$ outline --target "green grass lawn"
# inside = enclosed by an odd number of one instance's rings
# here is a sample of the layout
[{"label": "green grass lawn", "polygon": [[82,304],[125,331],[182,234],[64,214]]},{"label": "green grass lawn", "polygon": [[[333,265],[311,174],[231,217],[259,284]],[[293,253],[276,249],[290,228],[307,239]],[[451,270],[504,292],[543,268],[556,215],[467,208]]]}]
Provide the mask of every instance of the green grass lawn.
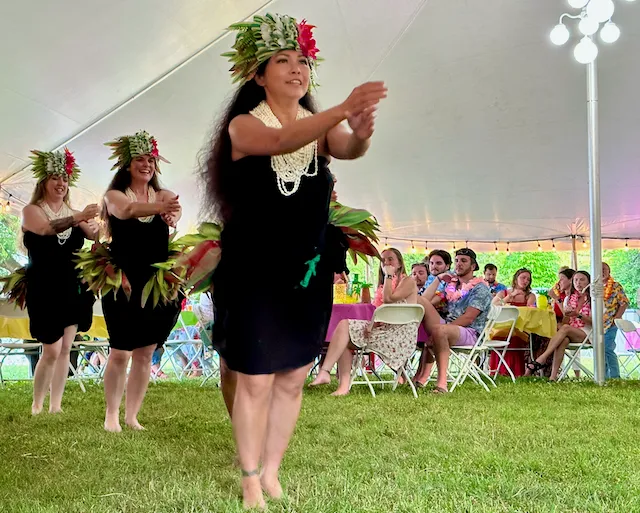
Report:
[{"label": "green grass lawn", "polygon": [[[640,448],[635,439],[639,428],[640,382],[617,382],[601,388],[589,383],[550,384],[543,381],[523,381],[514,385],[506,381],[490,394],[467,384],[449,396],[434,396],[423,390],[415,401],[406,387],[382,391],[375,400],[360,386],[347,398],[328,397],[327,390],[306,390],[301,419],[281,472],[287,496],[281,503],[269,502],[270,512],[488,512],[640,512]],[[90,386],[84,395],[75,383],[70,383],[60,416],[29,416],[31,396],[30,383],[12,384],[0,390],[0,509],[3,513],[52,512],[78,513],[145,512],[240,512],[239,472],[232,464],[234,457],[232,435],[218,388],[186,383],[163,382],[150,387],[140,418],[147,431],[110,434],[102,430],[103,400],[101,387]]]}]

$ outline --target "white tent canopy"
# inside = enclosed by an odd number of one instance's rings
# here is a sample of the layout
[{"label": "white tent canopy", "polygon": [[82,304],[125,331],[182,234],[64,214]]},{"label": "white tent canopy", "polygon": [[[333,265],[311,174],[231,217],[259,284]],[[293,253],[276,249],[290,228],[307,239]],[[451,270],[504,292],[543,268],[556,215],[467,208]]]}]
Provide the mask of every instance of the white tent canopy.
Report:
[{"label": "white tent canopy", "polygon": [[[372,79],[385,79],[390,94],[380,109],[373,144],[368,156],[355,162],[333,162],[341,202],[369,209],[379,218],[385,237],[415,240],[417,248],[427,241],[489,241],[475,249],[491,250],[495,241],[539,240],[588,233],[585,69],[572,58],[571,47],[557,48],[549,44],[548,33],[567,6],[556,0],[320,0],[312,1],[198,0],[115,0],[104,2],[26,0],[7,3],[0,18],[0,175],[3,198],[28,200],[34,182],[27,167],[30,149],[52,150],[68,142],[83,172],[73,199],[76,205],[99,200],[112,175],[104,142],[143,128],[157,137],[162,154],[173,163],[162,167],[162,183],[181,196],[184,211],[183,232],[197,226],[200,199],[196,176],[197,154],[210,138],[213,123],[232,89],[226,60],[220,56],[233,42],[224,27],[263,11],[287,13],[316,25],[316,37],[321,53],[319,103],[327,107],[342,101],[356,84]],[[616,19],[623,35],[614,46],[599,45],[603,237],[640,238],[640,172],[640,117],[636,95],[640,74],[640,6],[616,0]],[[569,242],[557,240],[558,249],[568,249]],[[512,250],[538,245],[511,244]]]}]

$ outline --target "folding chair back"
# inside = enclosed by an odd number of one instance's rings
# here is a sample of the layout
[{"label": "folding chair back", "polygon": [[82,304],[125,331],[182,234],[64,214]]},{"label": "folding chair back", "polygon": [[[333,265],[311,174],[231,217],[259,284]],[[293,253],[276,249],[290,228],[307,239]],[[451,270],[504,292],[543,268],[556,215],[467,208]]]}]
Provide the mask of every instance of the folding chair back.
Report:
[{"label": "folding chair back", "polygon": [[[515,377],[510,367],[504,358],[514,332],[519,315],[519,311],[516,307],[510,306],[500,306],[494,322],[494,327],[505,325],[509,325],[509,330],[504,340],[495,340],[491,338],[493,327],[489,333],[487,339],[484,344],[488,351],[495,353],[498,357],[499,363],[497,369],[495,369],[495,375],[497,376],[502,365],[505,368],[515,384]],[[493,372],[489,365],[489,376]]]},{"label": "folding chair back", "polygon": [[[615,319],[615,325],[622,333],[626,342],[626,353],[621,354],[620,365],[622,370],[626,373],[625,377],[632,377],[635,372],[640,366],[640,345],[637,337],[632,337],[632,334],[640,335],[640,329],[631,321],[624,319]],[[627,367],[627,365],[634,361],[635,359],[635,365],[630,371]]]},{"label": "folding chair back", "polygon": [[[357,350],[354,356],[352,367],[350,387],[356,384],[366,384],[374,398],[375,394],[372,384],[381,384],[383,387],[385,383],[392,384],[394,391],[397,386],[400,376],[404,376],[412,391],[415,398],[417,398],[417,393],[415,387],[408,374],[406,368],[408,363],[408,359],[403,364],[396,374],[395,379],[386,381],[381,378],[376,381],[371,381],[368,377],[363,362],[366,355],[376,354],[372,351],[365,347]],[[378,322],[388,324],[399,325],[417,322],[421,322],[424,316],[424,308],[419,304],[413,304],[400,303],[396,304],[388,304],[382,305],[375,310],[371,323]],[[360,374],[364,377],[364,381],[355,381],[356,374]]]},{"label": "folding chair back", "polygon": [[575,362],[581,371],[585,373],[588,377],[593,378],[593,373],[578,361],[578,357],[581,351],[588,348],[592,345],[592,328],[586,334],[586,335],[582,342],[570,342],[566,349],[574,352],[570,357],[568,362],[562,369],[558,377],[558,381],[563,379],[567,376],[569,371]]},{"label": "folding chair back", "polygon": [[639,329],[630,321],[625,319],[615,319],[615,324],[621,331],[625,333],[630,333],[635,332]]},{"label": "folding chair back", "polygon": [[422,305],[418,304],[386,304],[379,307],[375,310],[373,317],[372,322],[380,322],[388,324],[407,324],[413,322],[421,322],[424,316],[424,309]]}]

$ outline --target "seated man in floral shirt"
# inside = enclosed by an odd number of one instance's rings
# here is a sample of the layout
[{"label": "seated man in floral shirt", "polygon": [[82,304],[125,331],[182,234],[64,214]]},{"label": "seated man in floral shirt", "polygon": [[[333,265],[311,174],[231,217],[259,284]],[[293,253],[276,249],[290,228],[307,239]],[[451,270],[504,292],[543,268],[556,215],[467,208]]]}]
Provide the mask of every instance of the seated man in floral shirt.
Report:
[{"label": "seated man in floral shirt", "polygon": [[[434,352],[438,371],[437,383],[434,392],[443,393],[447,392],[447,372],[451,346],[473,346],[485,326],[492,299],[489,289],[482,278],[475,278],[473,273],[479,269],[475,252],[467,247],[456,251],[455,257],[455,275],[443,273],[431,284],[423,296],[417,299],[425,309],[425,315],[423,321],[426,330],[430,337],[428,344]],[[445,299],[448,311],[446,319],[442,319],[430,302],[441,282],[445,282]]]}]

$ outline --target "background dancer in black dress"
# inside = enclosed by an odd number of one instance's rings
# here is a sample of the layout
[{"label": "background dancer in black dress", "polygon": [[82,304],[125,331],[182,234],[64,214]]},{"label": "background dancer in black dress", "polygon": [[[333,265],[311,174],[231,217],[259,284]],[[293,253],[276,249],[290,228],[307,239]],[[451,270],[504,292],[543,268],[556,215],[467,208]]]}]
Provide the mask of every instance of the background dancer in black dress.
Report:
[{"label": "background dancer in black dress", "polygon": [[75,268],[74,255],[83,246],[85,238],[95,239],[98,232],[98,225],[94,218],[98,213],[98,205],[90,204],[81,212],[72,210],[69,203],[69,186],[75,184],[80,172],[71,153],[65,147],[65,151],[51,152],[33,151],[33,171],[37,182],[30,204],[23,209],[22,229],[24,236],[24,244],[28,252],[26,301],[32,337],[43,344],[43,350],[34,373],[32,415],[40,414],[46,394],[50,390],[49,413],[61,412],[61,402],[69,370],[70,350],[77,331],[87,331],[91,328],[94,296],[81,281]]},{"label": "background dancer in black dress", "polygon": [[[164,305],[161,301],[154,309],[151,300],[141,307],[142,290],[156,269],[151,265],[168,259],[169,227],[174,227],[182,214],[177,195],[172,192],[161,188],[157,177],[159,155],[155,139],[145,132],[139,132],[132,136],[125,136],[107,144],[113,148],[117,171],[105,195],[106,219],[111,237],[110,252],[115,265],[124,272],[131,286],[131,295],[128,299],[123,290],[108,293],[102,297],[103,310],[109,334],[110,352],[104,378],[106,405],[104,428],[108,431],[120,432],[119,410],[126,383],[125,424],[135,430],[143,429],[137,418],[149,381],[152,354],[156,348],[164,344],[180,313],[180,297]],[[132,364],[127,380],[127,366],[131,357]]]},{"label": "background dancer in black dress", "polygon": [[[287,16],[270,15],[254,17],[253,23],[233,25],[239,32],[233,52],[226,54],[234,64],[232,73],[243,82],[222,119],[203,172],[210,209],[225,226],[221,235],[222,257],[214,275],[214,299],[215,307],[214,340],[229,370],[237,373],[232,422],[243,476],[244,507],[264,507],[263,489],[272,498],[280,498],[279,468],[300,412],[303,384],[325,338],[331,312],[334,271],[344,271],[344,249],[328,241],[328,216],[333,180],[328,168],[330,157],[353,159],[366,153],[373,130],[376,104],[387,95],[383,82],[366,83],[355,89],[344,103],[316,115],[309,90],[314,85],[317,49],[311,34],[311,26]],[[238,278],[247,267],[255,264],[255,248],[275,248],[285,257],[287,272],[267,274],[262,281],[260,297],[248,302],[246,292],[238,283]],[[258,56],[256,41],[265,45]],[[347,119],[352,131],[339,124]]]}]

